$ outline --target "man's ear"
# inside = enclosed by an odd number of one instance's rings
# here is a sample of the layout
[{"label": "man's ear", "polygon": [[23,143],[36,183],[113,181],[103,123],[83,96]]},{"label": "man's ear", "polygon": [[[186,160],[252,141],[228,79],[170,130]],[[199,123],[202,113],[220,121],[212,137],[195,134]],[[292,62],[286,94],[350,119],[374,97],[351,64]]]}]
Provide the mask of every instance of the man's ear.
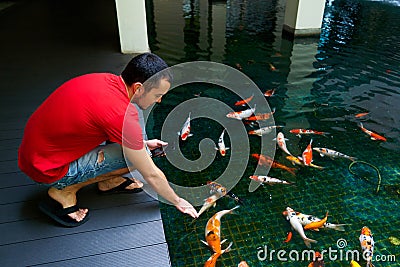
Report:
[{"label": "man's ear", "polygon": [[143,84],[139,82],[135,82],[137,83],[133,83],[132,86],[134,95],[136,92],[141,93],[142,89],[143,90],[145,89],[141,87],[143,87]]}]

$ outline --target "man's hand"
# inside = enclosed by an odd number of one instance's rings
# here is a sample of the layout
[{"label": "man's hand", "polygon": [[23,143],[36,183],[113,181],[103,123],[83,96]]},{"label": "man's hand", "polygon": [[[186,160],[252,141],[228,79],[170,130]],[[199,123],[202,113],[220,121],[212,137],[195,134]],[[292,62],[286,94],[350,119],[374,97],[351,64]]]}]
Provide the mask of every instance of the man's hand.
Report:
[{"label": "man's hand", "polygon": [[153,139],[151,140],[146,140],[145,142],[149,149],[152,150],[158,148],[156,147],[160,147],[168,145],[168,143],[157,139]]},{"label": "man's hand", "polygon": [[179,200],[178,204],[175,205],[176,208],[183,213],[188,214],[192,217],[194,218],[198,218],[199,217],[198,213],[195,209],[189,202],[182,198],[179,198]]}]

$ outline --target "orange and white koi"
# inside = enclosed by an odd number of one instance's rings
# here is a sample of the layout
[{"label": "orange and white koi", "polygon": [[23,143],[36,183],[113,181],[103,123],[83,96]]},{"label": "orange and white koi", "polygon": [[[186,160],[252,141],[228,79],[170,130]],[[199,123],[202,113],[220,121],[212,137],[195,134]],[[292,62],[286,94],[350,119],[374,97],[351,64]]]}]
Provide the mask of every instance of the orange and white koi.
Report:
[{"label": "orange and white koi", "polygon": [[231,112],[226,115],[226,117],[234,119],[241,120],[245,119],[249,117],[255,112],[256,106],[255,104],[254,107],[255,108],[251,108],[246,110],[234,112]]},{"label": "orange and white koi", "polygon": [[273,96],[275,92],[275,89],[272,89],[268,90],[264,92],[264,96],[269,97]]},{"label": "orange and white koi", "polygon": [[296,169],[294,168],[287,167],[287,166],[280,163],[267,156],[259,154],[251,154],[252,157],[258,159],[258,164],[267,168],[269,168],[269,167],[282,169],[294,175],[296,175],[295,173]]},{"label": "orange and white koi", "polygon": [[219,253],[215,253],[205,262],[204,267],[215,267],[216,265],[217,259],[223,254]]},{"label": "orange and white koi", "polygon": [[227,187],[225,187],[218,183],[213,181],[208,181],[207,184],[210,188],[210,193],[211,195],[216,194],[220,196],[220,197],[227,196],[231,197],[232,199],[241,204],[242,204],[245,202],[229,190],[229,193],[226,188]]},{"label": "orange and white koi", "polygon": [[374,239],[373,239],[371,230],[366,226],[365,226],[361,229],[361,233],[359,239],[361,247],[363,253],[362,254],[364,258],[367,262],[366,266],[369,267],[373,267],[372,260],[373,255],[374,251]]},{"label": "orange and white koi", "polygon": [[254,95],[251,96],[245,99],[237,101],[234,105],[237,106],[245,106],[247,104],[253,99]]},{"label": "orange and white koi", "polygon": [[321,157],[326,156],[333,158],[345,158],[351,160],[351,161],[355,161],[357,159],[354,157],[352,157],[336,151],[331,149],[325,148],[314,147],[313,150],[318,152],[319,153]]},{"label": "orange and white koi", "polygon": [[237,267],[249,267],[249,266],[246,261],[241,261],[238,265]]},{"label": "orange and white koi", "polygon": [[283,150],[286,154],[291,155],[292,155],[288,150],[286,144],[286,140],[289,140],[285,138],[283,133],[281,132],[280,131],[277,135],[277,137],[273,140],[276,140],[277,143],[279,148]]},{"label": "orange and white koi", "polygon": [[267,127],[262,127],[258,129],[254,130],[251,130],[247,133],[250,135],[256,135],[261,136],[266,134],[271,133],[274,128],[280,128],[284,126],[265,126]]},{"label": "orange and white koi", "polygon": [[182,127],[180,131],[178,134],[183,142],[184,141],[189,137],[193,135],[190,132],[191,128],[190,123],[191,118],[190,117],[191,113],[189,113],[188,117]]},{"label": "orange and white koi", "polygon": [[308,267],[323,267],[325,266],[322,254],[319,252],[315,252],[313,260],[311,263],[309,263]]},{"label": "orange and white koi", "polygon": [[312,138],[309,144],[304,151],[303,151],[301,160],[302,160],[304,165],[307,166],[308,166],[312,163],[313,159],[312,150],[312,140],[313,142]]},{"label": "orange and white koi", "polygon": [[292,184],[292,182],[289,182],[284,180],[280,180],[280,179],[267,176],[261,175],[251,175],[253,176],[249,176],[249,178],[258,182],[265,184],[271,184],[269,185],[278,184]]},{"label": "orange and white koi", "polygon": [[[286,159],[292,162],[293,165],[305,166],[302,161],[303,160],[301,160],[297,157],[290,155],[285,157],[287,158]],[[324,167],[316,165],[312,163],[310,163],[310,165],[306,167],[311,167],[321,170],[325,169],[324,168]]]},{"label": "orange and white koi", "polygon": [[326,216],[322,219],[317,221],[314,221],[310,223],[305,225],[304,228],[306,230],[313,230],[318,229],[324,226],[324,225],[327,221],[328,216],[328,212],[326,212]]},{"label": "orange and white koi", "polygon": [[356,118],[360,118],[365,116],[369,114],[369,112],[364,112],[366,113],[359,113],[355,115]]},{"label": "orange and white koi", "polygon": [[222,254],[225,252],[229,251],[233,243],[231,242],[226,249],[222,250],[221,245],[222,244],[227,240],[225,239],[221,241],[221,217],[227,214],[231,214],[236,209],[240,207],[238,206],[235,207],[229,210],[223,210],[216,213],[209,219],[206,225],[205,230],[205,237],[206,241],[201,240],[202,242],[211,248],[214,253]]},{"label": "orange and white koi", "polygon": [[216,202],[221,196],[217,193],[216,193],[212,195],[211,196],[204,200],[204,203],[200,210],[199,209],[198,216],[199,216],[207,210],[212,207],[214,207],[216,206]]},{"label": "orange and white koi", "polygon": [[221,156],[225,156],[226,154],[226,150],[230,149],[230,148],[225,146],[224,139],[225,128],[222,132],[222,133],[219,138],[218,144],[218,148],[216,147],[215,149],[219,151],[221,155]]},{"label": "orange and white koi", "polygon": [[270,119],[275,112],[276,109],[275,108],[271,111],[273,112],[267,113],[259,113],[252,116],[250,116],[244,120],[251,121],[259,121],[266,120]]},{"label": "orange and white koi", "polygon": [[298,219],[294,210],[289,207],[287,207],[283,214],[290,223],[293,229],[297,231],[303,240],[305,244],[308,248],[311,248],[311,243],[317,243],[317,241],[309,238],[305,235],[304,230],[302,225]]},{"label": "orange and white koi", "polygon": [[[304,214],[296,211],[296,215],[300,222],[304,228],[305,230],[307,225],[312,224],[311,227],[313,231],[319,231],[319,228],[327,228],[332,229],[338,231],[345,231],[345,230],[344,226],[347,224],[338,224],[330,223],[326,221],[319,227],[318,228],[312,227],[313,225],[315,226],[316,224],[314,223],[321,223],[322,219],[319,218],[312,215]],[[310,228],[310,225],[309,227],[306,228]]]},{"label": "orange and white koi", "polygon": [[386,141],[387,139],[384,137],[376,133],[366,129],[367,128],[364,128],[362,123],[359,123],[359,127],[360,127],[362,131],[369,135],[372,140]]},{"label": "orange and white koi", "polygon": [[309,135],[313,134],[314,135],[325,135],[329,134],[328,132],[324,132],[308,129],[291,129],[290,132],[298,136],[299,137],[301,137],[301,135]]}]

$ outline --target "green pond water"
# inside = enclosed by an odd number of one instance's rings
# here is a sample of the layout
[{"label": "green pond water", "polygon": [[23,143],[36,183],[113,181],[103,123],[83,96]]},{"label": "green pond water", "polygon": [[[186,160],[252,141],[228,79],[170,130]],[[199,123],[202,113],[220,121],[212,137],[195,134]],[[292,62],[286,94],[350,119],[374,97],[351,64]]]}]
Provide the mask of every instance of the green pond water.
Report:
[{"label": "green pond water", "polygon": [[[296,176],[279,169],[265,170],[265,174],[296,183],[292,185],[261,186],[253,192],[249,192],[250,175],[256,172],[257,162],[250,154],[260,153],[261,137],[248,135],[249,150],[238,157],[246,163],[242,174],[238,177],[239,181],[231,191],[245,201],[235,214],[222,217],[222,239],[228,240],[223,247],[233,241],[232,250],[218,258],[217,266],[235,266],[244,259],[251,266],[308,266],[309,260],[289,260],[289,251],[301,252],[307,249],[298,233],[294,232],[290,243],[283,242],[291,226],[281,214],[287,206],[306,214],[311,214],[321,218],[329,211],[328,223],[346,223],[344,232],[322,229],[318,232],[306,231],[307,236],[319,242],[311,246],[314,251],[335,250],[330,258],[325,258],[325,266],[349,266],[349,260],[345,256],[346,251],[360,250],[359,237],[361,228],[366,225],[374,232],[375,254],[390,261],[375,262],[375,266],[400,266],[400,247],[393,242],[393,238],[400,238],[400,196],[391,185],[400,185],[400,106],[400,1],[327,1],[320,38],[297,38],[292,41],[281,37],[285,1],[199,1],[147,0],[151,50],[165,59],[170,66],[190,61],[211,61],[225,64],[239,70],[253,81],[262,92],[275,88],[275,96],[267,98],[270,110],[275,109],[274,118],[275,124],[285,126],[277,130],[284,133],[289,151],[296,156],[300,156],[312,138],[314,147],[327,147],[374,165],[379,171],[382,183],[377,194],[378,174],[373,167],[359,163],[352,166],[355,176],[349,170],[350,160],[323,158],[317,153],[313,154],[314,163],[326,168],[322,170],[297,166]],[[213,253],[199,240],[204,240],[204,229],[209,218],[218,211],[235,207],[237,203],[232,199],[224,197],[195,221],[168,205],[160,203],[172,266],[202,266]],[[212,84],[194,83],[174,89],[155,107],[147,125],[147,133],[150,138],[160,138],[164,120],[175,107],[192,99],[212,98],[222,102],[234,110],[243,110],[249,107],[233,106],[240,98],[230,91]],[[155,160],[172,183],[189,187],[201,186],[219,177],[229,166],[232,151],[228,150],[226,158],[216,154],[207,168],[189,171],[173,165],[164,157]],[[191,121],[193,136],[178,145],[170,143],[170,148],[180,149],[184,156],[192,161],[202,157],[199,147],[201,141],[207,137],[216,143],[223,129],[229,127],[209,118],[197,118]],[[327,136],[304,136],[300,138],[289,132],[293,127],[329,132]],[[386,142],[371,140],[358,126],[359,121],[367,128],[387,138]],[[283,150],[270,151],[275,160],[289,167],[294,167],[285,157]],[[239,146],[233,134],[225,134],[226,146]],[[216,107],[204,103],[204,109],[219,111]],[[258,128],[258,125],[243,125],[247,131]],[[356,113],[370,113],[363,118],[355,118]],[[347,243],[344,248],[338,248],[338,241]],[[185,112],[179,120],[183,120],[189,115]],[[280,258],[276,254],[279,250],[284,251]],[[365,260],[359,259],[360,265],[365,266]],[[168,134],[175,136],[179,128]],[[265,138],[272,142],[273,135]],[[273,72],[270,63],[277,69]],[[247,95],[244,86],[242,94]]]}]

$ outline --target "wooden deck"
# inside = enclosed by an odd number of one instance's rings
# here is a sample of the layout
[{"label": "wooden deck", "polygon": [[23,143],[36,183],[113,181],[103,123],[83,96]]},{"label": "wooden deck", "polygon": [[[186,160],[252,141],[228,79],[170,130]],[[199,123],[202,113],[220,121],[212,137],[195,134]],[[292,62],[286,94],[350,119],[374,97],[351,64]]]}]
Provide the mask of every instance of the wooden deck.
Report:
[{"label": "wooden deck", "polygon": [[171,266],[158,203],[144,193],[130,195],[98,196],[94,186],[82,189],[78,196],[79,203],[90,209],[91,217],[87,223],[77,228],[65,228],[57,225],[39,211],[37,204],[46,194],[46,189],[35,184],[17,168],[17,153],[26,120],[47,96],[60,84],[71,77],[90,72],[112,72],[118,74],[131,57],[120,53],[114,0],[80,1],[64,1],[40,0],[38,1],[17,1],[14,5],[0,11],[0,88],[1,92],[0,105],[1,114],[0,126],[0,266],[136,266]]}]

